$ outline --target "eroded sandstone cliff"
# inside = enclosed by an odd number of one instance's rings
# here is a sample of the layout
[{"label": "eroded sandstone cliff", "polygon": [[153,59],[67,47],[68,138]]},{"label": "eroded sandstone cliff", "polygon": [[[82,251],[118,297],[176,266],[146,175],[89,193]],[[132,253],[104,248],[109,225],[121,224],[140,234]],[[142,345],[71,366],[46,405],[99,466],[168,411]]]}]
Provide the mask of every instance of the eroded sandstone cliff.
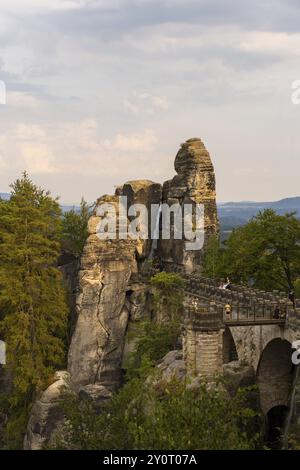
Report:
[{"label": "eroded sandstone cliff", "polygon": [[[197,204],[203,204],[204,208],[204,248],[211,235],[216,235],[219,231],[216,202],[216,188],[214,168],[210,156],[201,139],[194,138],[188,140],[182,144],[180,149],[176,156],[174,165],[177,175],[171,180],[165,182],[163,186],[163,202],[171,206],[178,203],[182,206],[188,204],[194,206]],[[172,238],[169,240],[160,240],[160,255],[164,266],[170,270],[178,269],[177,270],[189,273],[200,267],[203,253],[203,249],[189,250],[186,249],[186,239],[181,239],[177,240]]]},{"label": "eroded sandstone cliff", "polygon": [[[159,206],[163,202],[169,204],[202,203],[205,207],[205,243],[211,234],[218,234],[218,223],[215,196],[215,179],[213,166],[208,152],[200,139],[191,139],[182,145],[175,159],[176,176],[164,184],[163,191],[160,184],[147,180],[130,181],[118,187],[114,196],[102,196],[97,202],[95,210],[89,222],[89,234],[81,260],[78,281],[76,305],[76,323],[69,350],[68,361],[68,370],[73,391],[81,396],[88,396],[100,406],[122,383],[122,364],[124,360],[124,347],[126,342],[126,353],[132,346],[126,341],[126,333],[130,322],[144,316],[149,317],[147,289],[141,283],[133,281],[134,275],[143,270],[145,261],[154,255],[152,238],[135,240],[114,238],[100,241],[96,231],[102,219],[97,210],[103,203],[112,204],[119,215],[119,196],[126,196],[128,204],[144,204],[148,210],[149,236],[153,230],[153,217],[151,221],[151,205]],[[165,269],[189,272],[199,268],[201,264],[202,251],[187,252],[185,240],[171,240],[160,241],[156,254],[160,266]],[[39,448],[50,440],[56,425],[50,414],[45,414],[41,399],[34,407],[29,422],[25,443],[27,449]],[[43,396],[51,401],[51,387]],[[55,392],[53,407],[56,407],[57,393]],[[51,403],[47,403],[47,409],[52,410]],[[130,223],[132,216],[128,216],[126,223]],[[42,426],[37,425],[40,419]]]}]

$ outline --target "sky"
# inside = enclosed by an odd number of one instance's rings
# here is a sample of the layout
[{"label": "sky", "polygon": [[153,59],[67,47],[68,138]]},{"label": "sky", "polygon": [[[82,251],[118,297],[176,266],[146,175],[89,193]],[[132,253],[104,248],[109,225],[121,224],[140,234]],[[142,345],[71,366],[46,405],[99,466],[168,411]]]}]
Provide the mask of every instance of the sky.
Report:
[{"label": "sky", "polygon": [[60,196],[64,203],[78,202],[83,195],[90,203],[103,194],[114,192],[114,187],[128,180],[145,178],[161,182],[174,176],[174,159],[181,143],[192,137],[200,137],[209,151],[216,170],[218,201],[258,200],[265,201],[300,195],[300,106],[292,103],[292,83],[300,78],[300,0],[148,0],[0,0],[0,79],[6,85],[6,104],[0,104],[0,192],[8,191],[10,184],[26,169],[35,183]]}]

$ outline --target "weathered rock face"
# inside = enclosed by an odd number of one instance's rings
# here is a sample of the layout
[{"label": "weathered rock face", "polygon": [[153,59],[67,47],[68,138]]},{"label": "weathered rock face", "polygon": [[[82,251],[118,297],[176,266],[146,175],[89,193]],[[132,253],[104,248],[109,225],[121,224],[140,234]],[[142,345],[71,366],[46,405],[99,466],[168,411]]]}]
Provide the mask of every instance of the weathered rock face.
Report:
[{"label": "weathered rock face", "polygon": [[96,384],[88,384],[90,385],[83,386],[79,391],[78,395],[80,400],[91,400],[97,410],[100,410],[105,403],[106,402],[112,397],[112,392],[108,389],[102,385]]},{"label": "weathered rock face", "polygon": [[[134,241],[126,240],[100,240],[96,234],[97,225],[102,219],[95,214],[89,221],[89,236],[86,244],[81,262],[81,269],[79,275],[79,294],[77,298],[77,304],[78,318],[69,351],[68,369],[77,390],[86,385],[93,384],[100,384],[112,390],[119,386],[121,379],[121,364],[122,360],[125,334],[128,322],[129,313],[125,303],[127,285],[131,275],[136,269]],[[114,204],[118,213],[118,196],[105,196],[98,201],[98,205],[103,202]]]},{"label": "weathered rock face", "polygon": [[[175,160],[175,168],[177,175],[171,180],[164,183],[163,188],[163,201],[170,206],[177,203],[182,204],[192,204],[204,204],[204,248],[211,235],[218,234],[219,227],[218,223],[216,203],[216,193],[214,169],[208,152],[200,139],[195,138],[189,140],[182,144]],[[160,255],[164,265],[171,270],[176,269],[187,272],[191,272],[201,265],[203,250],[186,251],[186,240],[181,240],[171,239],[171,240],[160,240]],[[171,226],[174,231],[174,225],[171,221]]]},{"label": "weathered rock face", "polygon": [[151,320],[151,310],[152,306],[151,297],[149,290],[149,288],[142,283],[135,283],[131,282],[126,295],[126,304],[129,314],[129,321],[126,333],[122,367],[126,370],[127,361],[130,355],[135,349],[137,341],[138,341],[143,333],[142,329],[138,330],[137,326],[142,321]]},{"label": "weathered rock face", "polygon": [[78,390],[84,386],[94,384],[100,385],[114,391],[121,383],[122,375],[121,368],[122,364],[125,336],[130,315],[134,318],[137,309],[134,304],[138,296],[130,292],[126,295],[130,278],[138,269],[138,262],[146,259],[149,255],[151,248],[151,239],[140,240],[120,239],[117,233],[117,239],[100,240],[96,234],[98,225],[106,214],[99,215],[98,208],[104,203],[112,205],[115,209],[117,220],[117,231],[122,225],[130,222],[130,217],[123,216],[120,220],[119,196],[127,196],[127,207],[136,204],[144,204],[148,210],[149,218],[149,229],[151,225],[151,204],[159,204],[161,199],[161,185],[147,180],[129,181],[118,188],[115,196],[103,196],[97,202],[94,216],[89,219],[89,237],[86,244],[81,262],[81,268],[79,274],[79,294],[77,298],[77,308],[78,317],[69,352],[69,371]]},{"label": "weathered rock face", "polygon": [[183,354],[182,350],[173,350],[166,354],[157,366],[157,368],[161,371],[163,379],[167,381],[172,380],[170,379],[176,378],[180,380],[184,380],[186,376],[186,365],[183,359]]},{"label": "weathered rock face", "polygon": [[[151,232],[151,228],[155,224],[154,220],[151,225],[151,206],[156,205],[158,206],[161,202],[162,192],[162,186],[159,184],[149,180],[136,180],[127,182],[116,190],[116,195],[127,197],[128,208],[134,204],[143,204],[147,209],[148,213],[147,222],[147,227],[141,217],[139,225],[141,231],[147,233],[148,237],[146,240],[141,238],[136,241],[136,256],[138,261],[143,261],[148,258],[152,247]],[[129,216],[129,220],[134,217]]]},{"label": "weathered rock face", "polygon": [[71,391],[71,386],[70,375],[65,371],[60,371],[55,374],[54,381],[42,394],[40,398],[35,403],[31,411],[26,433],[24,440],[24,450],[41,450],[45,444],[51,444],[52,439],[55,434],[64,423],[64,418],[63,411],[61,406],[62,402],[62,395],[67,391]]}]

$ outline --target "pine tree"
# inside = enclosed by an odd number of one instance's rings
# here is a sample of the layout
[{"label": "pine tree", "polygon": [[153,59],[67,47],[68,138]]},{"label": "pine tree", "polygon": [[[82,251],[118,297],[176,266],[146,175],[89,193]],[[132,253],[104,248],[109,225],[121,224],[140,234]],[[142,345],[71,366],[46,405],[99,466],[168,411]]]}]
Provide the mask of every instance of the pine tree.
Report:
[{"label": "pine tree", "polygon": [[60,252],[61,220],[61,212],[58,202],[52,198],[49,193],[35,186],[25,173],[12,186],[11,198],[8,202],[0,201],[0,336],[7,344],[7,363],[5,367],[11,378],[11,390],[4,399],[8,414],[12,419],[8,426],[8,433],[11,422],[23,421],[29,407],[38,392],[45,387],[55,369],[63,365],[65,357],[65,340],[68,312],[65,292],[60,271],[56,268],[56,262]]},{"label": "pine tree", "polygon": [[64,250],[76,256],[80,256],[83,250],[88,234],[88,230],[87,228],[90,215],[91,208],[83,198],[82,198],[80,206],[80,212],[73,209],[64,213],[63,216],[63,246]]}]

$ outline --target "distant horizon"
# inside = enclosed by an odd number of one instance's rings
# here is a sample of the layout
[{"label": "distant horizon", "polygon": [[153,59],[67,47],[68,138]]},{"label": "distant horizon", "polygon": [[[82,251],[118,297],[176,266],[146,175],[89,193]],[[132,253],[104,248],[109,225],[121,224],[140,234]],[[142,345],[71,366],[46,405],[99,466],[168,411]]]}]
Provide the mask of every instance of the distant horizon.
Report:
[{"label": "distant horizon", "polygon": [[[259,204],[266,203],[264,204],[273,203],[280,202],[280,201],[292,199],[300,199],[300,195],[298,196],[289,196],[277,199],[271,200],[260,200],[262,201],[256,200],[236,200],[220,201],[216,199],[217,204],[220,205],[233,203],[234,204],[245,204],[250,203],[255,204]],[[80,199],[76,202],[71,202],[62,200],[61,196],[56,196],[50,191],[51,196],[54,197],[58,197],[59,201],[62,206],[76,206],[76,207],[80,205]],[[0,190],[0,196],[3,195],[8,195],[11,193],[8,191],[4,191]],[[83,197],[88,204],[92,204],[97,201],[97,197],[94,201],[87,200]],[[99,194],[98,198],[105,194],[103,193]],[[43,189],[47,190],[47,187]]]}]

